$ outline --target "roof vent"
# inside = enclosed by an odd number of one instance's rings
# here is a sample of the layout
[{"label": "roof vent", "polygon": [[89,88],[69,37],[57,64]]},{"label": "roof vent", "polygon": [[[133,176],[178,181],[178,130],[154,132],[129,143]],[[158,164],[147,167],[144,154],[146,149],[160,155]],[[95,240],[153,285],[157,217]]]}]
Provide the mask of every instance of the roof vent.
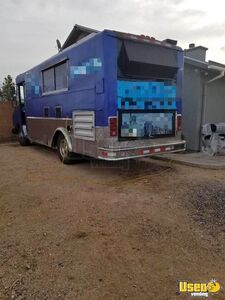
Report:
[{"label": "roof vent", "polygon": [[177,41],[172,39],[166,38],[168,39],[163,40],[163,42],[176,46],[177,45]]},{"label": "roof vent", "polygon": [[195,43],[190,43],[189,45],[189,49],[194,48],[195,48]]}]

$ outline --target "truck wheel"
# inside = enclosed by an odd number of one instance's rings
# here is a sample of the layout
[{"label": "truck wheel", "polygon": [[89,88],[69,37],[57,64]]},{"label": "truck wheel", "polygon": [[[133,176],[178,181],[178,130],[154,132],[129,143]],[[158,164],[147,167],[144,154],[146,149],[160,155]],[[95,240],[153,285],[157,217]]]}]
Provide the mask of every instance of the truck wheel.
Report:
[{"label": "truck wheel", "polygon": [[21,146],[29,146],[31,144],[29,139],[21,133],[19,133],[18,138],[18,140]]},{"label": "truck wheel", "polygon": [[69,151],[68,143],[63,134],[60,134],[57,141],[57,151],[60,159],[64,164],[68,164],[72,163],[72,155]]}]

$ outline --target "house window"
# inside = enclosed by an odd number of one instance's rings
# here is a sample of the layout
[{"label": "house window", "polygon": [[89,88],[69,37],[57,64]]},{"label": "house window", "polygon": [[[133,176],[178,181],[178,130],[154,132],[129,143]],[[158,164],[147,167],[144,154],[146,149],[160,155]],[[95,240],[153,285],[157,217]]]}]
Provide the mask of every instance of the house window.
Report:
[{"label": "house window", "polygon": [[66,89],[68,88],[67,77],[67,63],[65,60],[65,62],[58,64],[50,68],[43,71],[42,70],[43,80],[43,93],[48,93]]}]

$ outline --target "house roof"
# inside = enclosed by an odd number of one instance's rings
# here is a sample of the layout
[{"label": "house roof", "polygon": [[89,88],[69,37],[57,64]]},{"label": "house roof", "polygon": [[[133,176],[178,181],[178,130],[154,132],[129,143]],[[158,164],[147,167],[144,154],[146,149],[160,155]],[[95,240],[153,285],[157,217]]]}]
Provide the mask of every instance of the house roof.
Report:
[{"label": "house roof", "polygon": [[76,24],[73,28],[71,32],[64,43],[61,48],[61,50],[63,50],[68,47],[77,42],[81,39],[89,35],[90,34],[94,33],[98,33],[99,31],[96,30],[91,28],[86,27]]},{"label": "house roof", "polygon": [[198,46],[197,46],[183,50],[186,52],[188,52],[199,49],[206,50],[207,52],[208,48],[200,45]]},{"label": "house roof", "polygon": [[220,67],[225,69],[225,65],[214,61],[209,60],[208,63],[208,65]]},{"label": "house roof", "polygon": [[208,69],[208,66],[215,66],[220,67],[225,69],[225,65],[214,61],[209,60],[208,62],[204,62],[200,60],[192,58],[188,56],[184,56],[184,62],[186,63],[202,69]]}]

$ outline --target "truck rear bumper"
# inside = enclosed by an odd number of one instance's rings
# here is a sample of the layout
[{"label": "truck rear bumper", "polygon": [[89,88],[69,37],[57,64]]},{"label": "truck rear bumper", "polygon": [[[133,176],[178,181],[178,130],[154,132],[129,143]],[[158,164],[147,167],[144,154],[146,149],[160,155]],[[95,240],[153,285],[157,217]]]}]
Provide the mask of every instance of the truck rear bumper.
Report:
[{"label": "truck rear bumper", "polygon": [[141,147],[113,148],[107,148],[99,147],[98,150],[98,158],[103,160],[114,161],[143,157],[172,152],[178,152],[185,151],[186,149],[186,142],[184,141],[180,141],[180,142],[156,145],[152,146]]}]

